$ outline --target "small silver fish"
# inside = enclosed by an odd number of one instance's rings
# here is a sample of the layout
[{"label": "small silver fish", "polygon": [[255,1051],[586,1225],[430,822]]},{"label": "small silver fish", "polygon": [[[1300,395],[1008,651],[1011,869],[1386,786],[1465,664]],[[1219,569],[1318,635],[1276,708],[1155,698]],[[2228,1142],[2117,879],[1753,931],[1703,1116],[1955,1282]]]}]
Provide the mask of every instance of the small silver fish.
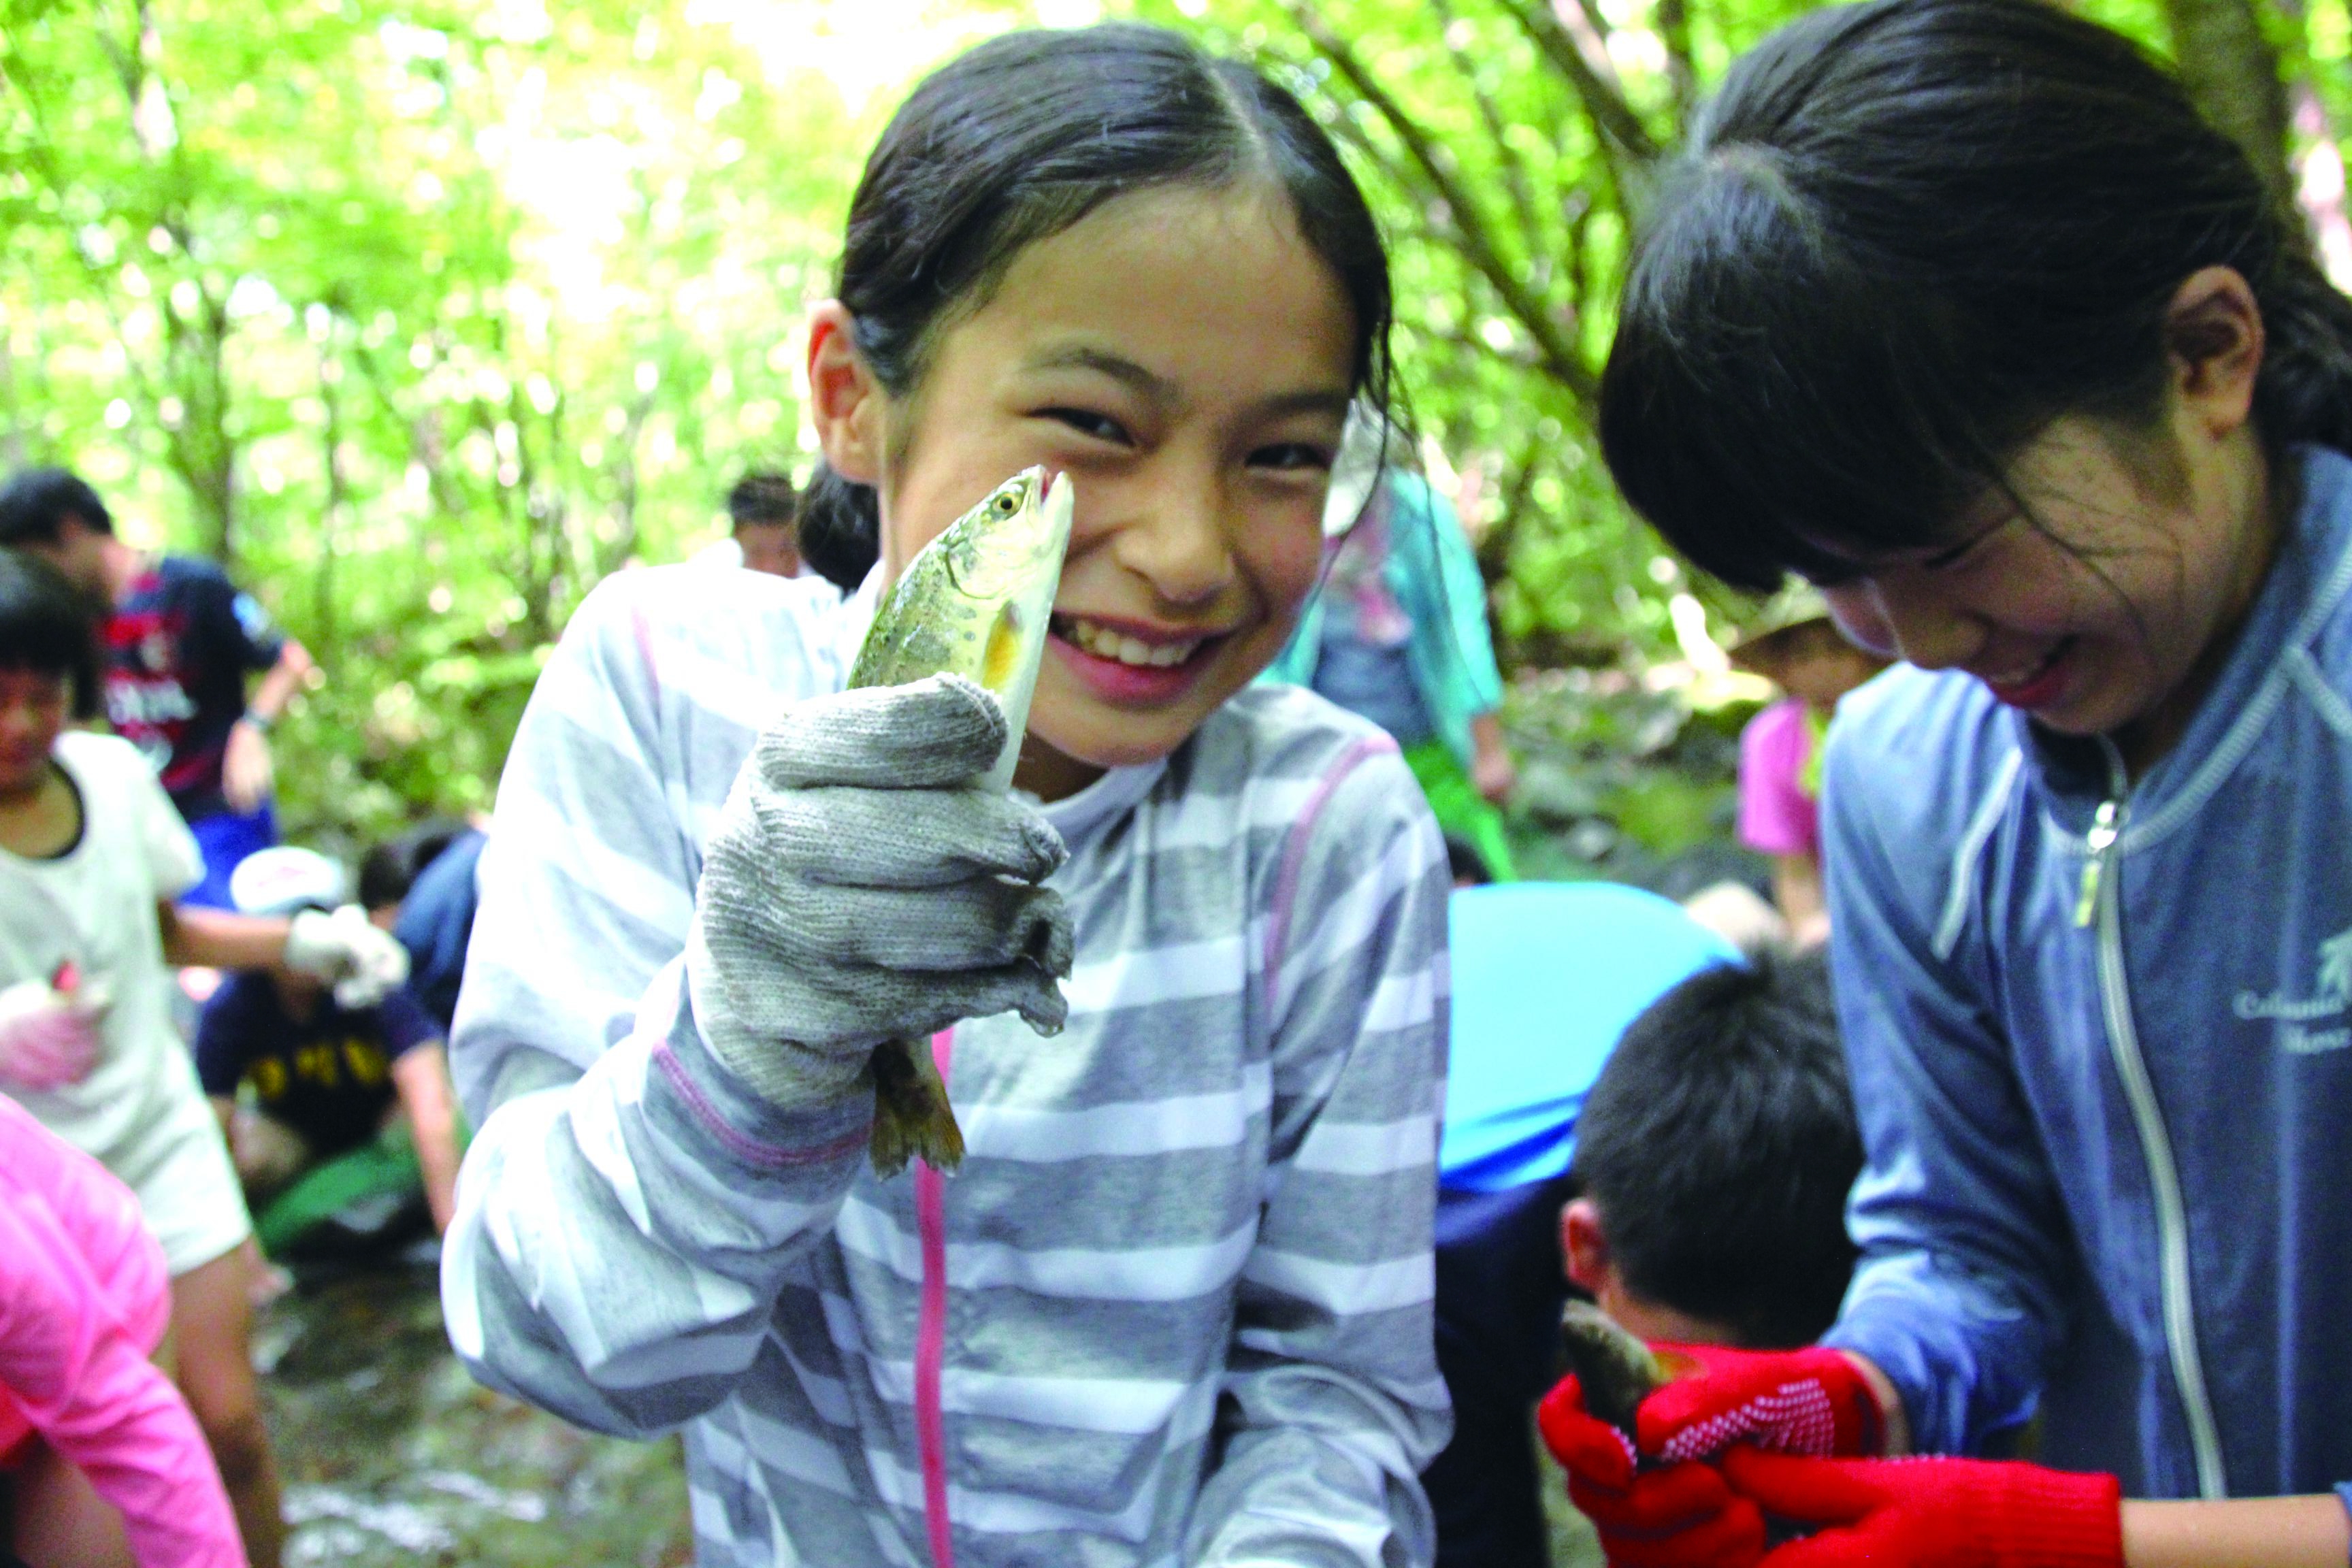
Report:
[{"label": "small silver fish", "polygon": [[1636,1413],[1643,1398],[1668,1381],[1669,1371],[1647,1345],[1591,1303],[1571,1300],[1563,1310],[1560,1331],[1563,1352],[1578,1380],[1586,1411],[1633,1439],[1636,1430]]},{"label": "small silver fish", "polygon": [[[1066,476],[1049,477],[1041,466],[1010,479],[919,552],[886,592],[847,681],[852,688],[905,684],[941,673],[961,674],[996,696],[1007,720],[1007,739],[996,761],[971,787],[1003,791],[1010,786],[1045,647],[1046,628],[1068,540],[1076,489]],[[878,1174],[894,1175],[915,1155],[944,1173],[961,1164],[963,1140],[927,1043],[890,1039],[876,1048],[872,1059],[877,1106],[868,1153]]]}]

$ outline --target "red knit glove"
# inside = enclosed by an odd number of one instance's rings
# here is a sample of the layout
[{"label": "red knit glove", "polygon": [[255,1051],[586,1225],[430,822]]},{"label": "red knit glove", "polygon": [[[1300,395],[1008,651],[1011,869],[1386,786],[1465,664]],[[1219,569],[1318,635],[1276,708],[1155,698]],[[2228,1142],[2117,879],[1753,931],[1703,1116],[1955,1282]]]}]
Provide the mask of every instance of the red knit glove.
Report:
[{"label": "red knit glove", "polygon": [[1862,1564],[1914,1568],[2123,1568],[2119,1483],[2114,1476],[2063,1472],[2021,1463],[1959,1459],[1826,1460],[1738,1447],[1723,1456],[1722,1470],[1730,1486],[1770,1515],[1818,1531],[1778,1548],[1763,1560],[1765,1568],[1843,1568]]},{"label": "red knit glove", "polygon": [[1838,1351],[1816,1347],[1787,1352],[1748,1352],[1717,1346],[1660,1343],[1654,1348],[1673,1370],[1673,1379],[1643,1400],[1636,1415],[1640,1451],[1675,1460],[1708,1458],[1741,1441],[1784,1452],[1826,1457],[1874,1456],[1885,1448],[1885,1420],[1876,1398],[1855,1364]]},{"label": "red knit glove", "polygon": [[1548,1447],[1567,1471],[1570,1498],[1595,1525],[1610,1563],[1619,1568],[1753,1568],[1762,1555],[1765,1535],[1762,1514],[1754,1503],[1735,1494],[1714,1467],[1688,1462],[1638,1471],[1631,1447],[1621,1432],[1585,1412],[1577,1379],[1570,1375],[1550,1391],[1538,1408],[1538,1426]]}]

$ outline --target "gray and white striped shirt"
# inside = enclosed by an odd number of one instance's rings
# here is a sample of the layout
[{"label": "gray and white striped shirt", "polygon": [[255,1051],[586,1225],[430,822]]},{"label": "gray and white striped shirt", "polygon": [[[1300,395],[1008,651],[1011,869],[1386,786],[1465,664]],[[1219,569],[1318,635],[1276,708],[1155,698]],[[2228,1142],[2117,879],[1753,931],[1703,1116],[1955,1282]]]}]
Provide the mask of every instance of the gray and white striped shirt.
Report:
[{"label": "gray and white striped shirt", "polygon": [[591,1427],[632,1435],[686,1426],[694,1520],[704,1564],[1412,1564],[1430,1560],[1433,1531],[1417,1479],[1450,1425],[1432,1349],[1431,1231],[1446,1004],[1444,855],[1425,802],[1384,736],[1297,688],[1244,690],[1164,763],[1118,770],[1046,812],[1072,849],[1053,882],[1070,902],[1078,945],[1066,1034],[1043,1040],[1009,1015],[953,1030],[948,1078],[970,1149],[961,1175],[877,1181],[864,1158],[869,1103],[788,1114],[754,1097],[701,1044],[678,977],[703,841],[760,724],[781,703],[837,689],[872,604],[870,591],[836,609],[783,579],[657,570],[608,581],[576,615],[533,694],[502,784],[452,1056],[480,1132],[467,1159],[442,1282],[452,1342],[478,1377]]}]

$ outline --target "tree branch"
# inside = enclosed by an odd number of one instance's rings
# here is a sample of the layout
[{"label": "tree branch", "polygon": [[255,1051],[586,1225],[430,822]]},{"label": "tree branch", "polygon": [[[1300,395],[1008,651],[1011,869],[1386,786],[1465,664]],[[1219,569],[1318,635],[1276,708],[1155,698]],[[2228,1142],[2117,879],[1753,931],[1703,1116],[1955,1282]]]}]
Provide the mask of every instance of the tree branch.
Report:
[{"label": "tree branch", "polygon": [[1686,129],[1696,100],[1696,74],[1687,0],[1658,0],[1656,13],[1659,30],[1667,53],[1669,84],[1675,118],[1675,131],[1678,139]]},{"label": "tree branch", "polygon": [[1526,165],[1507,135],[1507,125],[1496,103],[1479,80],[1475,62],[1455,43],[1452,33],[1460,16],[1447,0],[1433,0],[1444,46],[1475,106],[1501,166],[1504,183],[1531,254],[1542,244],[1545,229],[1539,220]]},{"label": "tree branch", "polygon": [[2171,30],[2182,86],[2208,120],[2242,146],[2282,205],[2293,201],[2294,189],[2286,161],[2288,113],[2276,51],[2263,32],[2261,10],[2253,0],[2167,0],[2165,8]]},{"label": "tree branch", "polygon": [[1475,550],[1482,577],[1491,586],[1508,577],[1510,558],[1521,528],[1531,495],[1539,460],[1545,450],[1545,443],[1531,438],[1513,468],[1509,479],[1503,485],[1500,510]]},{"label": "tree branch", "polygon": [[1307,0],[1286,0],[1286,8],[1304,32],[1389,126],[1448,209],[1462,254],[1494,289],[1536,345],[1542,370],[1590,409],[1597,401],[1597,379],[1578,357],[1575,347],[1499,249],[1476,202],[1441,156],[1435,138],[1397,102],[1342,37],[1337,36]]},{"label": "tree branch", "polygon": [[1570,82],[1607,143],[1638,163],[1647,164],[1660,156],[1661,147],[1614,83],[1598,71],[1556,14],[1539,0],[1498,0],[1547,59]]}]

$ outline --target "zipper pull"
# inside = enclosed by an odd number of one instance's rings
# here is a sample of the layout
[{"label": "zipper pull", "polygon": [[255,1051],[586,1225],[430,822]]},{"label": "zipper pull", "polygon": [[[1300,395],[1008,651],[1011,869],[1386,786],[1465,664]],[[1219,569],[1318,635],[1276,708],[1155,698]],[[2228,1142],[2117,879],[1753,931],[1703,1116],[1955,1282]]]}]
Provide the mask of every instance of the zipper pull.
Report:
[{"label": "zipper pull", "polygon": [[2095,912],[2099,887],[2107,855],[2119,836],[2120,802],[2114,798],[2102,803],[2085,837],[2086,858],[2074,919],[2075,927],[2084,928],[2090,926]]}]

